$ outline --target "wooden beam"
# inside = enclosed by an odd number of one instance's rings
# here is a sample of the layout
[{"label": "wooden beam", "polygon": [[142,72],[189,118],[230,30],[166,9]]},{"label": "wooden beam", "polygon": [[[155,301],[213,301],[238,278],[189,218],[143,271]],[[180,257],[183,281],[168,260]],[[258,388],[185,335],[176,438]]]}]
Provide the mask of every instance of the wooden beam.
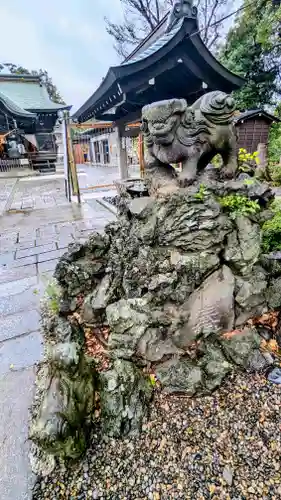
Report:
[{"label": "wooden beam", "polygon": [[128,178],[128,163],[126,147],[125,139],[124,134],[124,126],[118,124],[117,129],[117,150],[118,154],[119,170],[121,180],[124,179]]}]

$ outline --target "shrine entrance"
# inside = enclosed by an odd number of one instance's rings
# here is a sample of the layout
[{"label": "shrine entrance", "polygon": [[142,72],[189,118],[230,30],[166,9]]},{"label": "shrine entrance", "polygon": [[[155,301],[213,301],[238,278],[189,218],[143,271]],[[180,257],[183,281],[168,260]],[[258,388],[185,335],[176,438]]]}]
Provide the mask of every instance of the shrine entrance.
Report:
[{"label": "shrine entrance", "polygon": [[143,141],[139,122],[134,123],[127,125],[124,129],[124,133],[120,139],[118,129],[113,122],[97,122],[95,123],[87,123],[81,124],[71,123],[69,127],[72,146],[72,155],[79,177],[79,184],[81,193],[88,194],[92,193],[99,197],[103,193],[110,191],[111,193],[116,192],[116,186],[121,180],[130,179],[138,180],[143,177],[144,171],[143,148]]}]

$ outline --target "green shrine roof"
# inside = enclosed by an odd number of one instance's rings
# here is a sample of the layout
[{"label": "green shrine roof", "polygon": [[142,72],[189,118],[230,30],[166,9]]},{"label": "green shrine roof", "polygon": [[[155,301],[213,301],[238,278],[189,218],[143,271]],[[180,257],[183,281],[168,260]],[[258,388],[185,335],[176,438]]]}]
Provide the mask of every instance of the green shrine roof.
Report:
[{"label": "green shrine roof", "polygon": [[[49,96],[45,85],[41,83],[40,78],[28,75],[5,75],[0,73],[0,99],[6,101],[7,106],[9,104],[11,105],[6,107],[14,108],[15,112],[20,110],[26,114],[26,111],[38,111],[36,112],[45,111],[55,112],[60,109],[64,109],[70,107],[60,104],[54,103]],[[13,112],[13,108],[9,110]]]},{"label": "green shrine roof", "polygon": [[29,118],[34,119],[36,118],[36,114],[33,113],[25,110],[19,106],[13,101],[6,96],[6,95],[1,92],[0,93],[0,102],[4,104],[5,108],[13,115],[18,116],[29,119]]}]

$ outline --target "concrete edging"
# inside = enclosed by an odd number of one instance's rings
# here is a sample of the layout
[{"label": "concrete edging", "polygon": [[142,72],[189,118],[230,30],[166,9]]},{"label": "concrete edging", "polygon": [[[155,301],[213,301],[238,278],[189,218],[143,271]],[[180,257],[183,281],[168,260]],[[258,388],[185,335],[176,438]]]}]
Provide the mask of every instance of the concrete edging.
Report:
[{"label": "concrete edging", "polygon": [[115,207],[109,203],[101,199],[97,199],[99,198],[95,199],[95,201],[96,201],[102,206],[111,212],[115,215],[117,215],[117,211],[116,207]]}]

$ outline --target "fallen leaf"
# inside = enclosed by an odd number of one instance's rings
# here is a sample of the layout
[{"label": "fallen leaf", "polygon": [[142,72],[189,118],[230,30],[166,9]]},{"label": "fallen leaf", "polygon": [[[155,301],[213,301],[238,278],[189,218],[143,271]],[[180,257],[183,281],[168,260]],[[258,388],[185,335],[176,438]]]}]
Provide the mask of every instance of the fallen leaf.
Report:
[{"label": "fallen leaf", "polygon": [[226,339],[232,338],[235,334],[236,335],[243,333],[243,330],[239,329],[235,329],[235,330],[230,331],[223,334],[222,337]]},{"label": "fallen leaf", "polygon": [[260,423],[263,423],[265,420],[265,416],[264,412],[261,412],[259,420]]},{"label": "fallen leaf", "polygon": [[159,448],[159,449],[161,452],[164,448],[167,442],[167,440],[165,436],[164,438],[162,438]]},{"label": "fallen leaf", "polygon": [[271,339],[268,343],[268,349],[272,352],[277,352],[279,349],[279,347],[276,340],[275,339]]},{"label": "fallen leaf", "polygon": [[209,486],[209,491],[212,496],[214,494],[216,490],[216,486],[212,484],[210,485]]}]

